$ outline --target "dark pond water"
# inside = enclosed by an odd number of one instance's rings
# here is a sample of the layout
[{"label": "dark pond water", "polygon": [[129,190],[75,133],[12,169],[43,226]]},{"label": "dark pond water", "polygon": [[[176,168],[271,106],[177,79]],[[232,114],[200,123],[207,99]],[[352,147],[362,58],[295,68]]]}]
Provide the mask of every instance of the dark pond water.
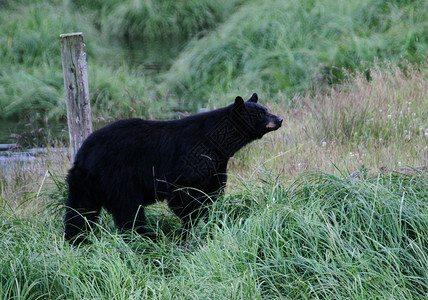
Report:
[{"label": "dark pond water", "polygon": [[[17,133],[17,127],[16,129],[17,124],[16,122],[6,121],[0,121],[0,144],[7,144],[14,143],[14,139],[12,136],[16,131]],[[1,151],[2,151],[1,147],[0,150]]]},{"label": "dark pond water", "polygon": [[35,147],[46,146],[47,144],[51,144],[53,138],[57,139],[66,137],[68,133],[66,132],[67,128],[67,123],[54,122],[44,123],[21,120],[19,121],[8,121],[0,120],[0,144],[19,144],[24,147],[30,146]]},{"label": "dark pond water", "polygon": [[41,162],[43,158],[50,154],[62,155],[62,157],[66,157],[69,149],[63,148],[28,148],[30,149],[14,148],[16,146],[12,144],[0,144],[0,176],[8,173],[12,169],[18,167],[22,167]]},{"label": "dark pond water", "polygon": [[[38,128],[33,124],[21,122],[0,121],[0,175],[2,173],[7,174],[12,168],[25,166],[34,163],[40,162],[43,156],[46,156],[47,152],[46,146],[50,146],[53,139],[57,141],[60,137],[64,137],[67,133],[64,129],[64,124],[58,123],[43,127]],[[66,153],[66,149],[60,148],[54,148],[50,147],[48,151],[56,153],[57,152]]]}]

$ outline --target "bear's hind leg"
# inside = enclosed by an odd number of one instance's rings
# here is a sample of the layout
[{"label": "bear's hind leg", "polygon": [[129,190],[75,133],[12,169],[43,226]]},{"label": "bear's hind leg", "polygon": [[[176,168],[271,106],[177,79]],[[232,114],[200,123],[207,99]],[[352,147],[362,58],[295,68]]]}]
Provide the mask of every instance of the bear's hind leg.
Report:
[{"label": "bear's hind leg", "polygon": [[69,193],[65,208],[66,209],[64,221],[65,225],[65,239],[76,244],[79,244],[86,241],[86,234],[91,228],[91,226],[95,221],[101,210],[101,203],[99,200],[100,194],[92,188],[97,185],[88,178],[86,171],[75,166],[69,171],[69,174],[67,180],[69,187]]},{"label": "bear's hind leg", "polygon": [[74,243],[79,244],[86,241],[86,233],[91,227],[91,223],[95,222],[96,218],[99,214],[100,208],[91,209],[83,208],[77,208],[72,205],[68,205],[66,208],[65,219],[65,239]]}]

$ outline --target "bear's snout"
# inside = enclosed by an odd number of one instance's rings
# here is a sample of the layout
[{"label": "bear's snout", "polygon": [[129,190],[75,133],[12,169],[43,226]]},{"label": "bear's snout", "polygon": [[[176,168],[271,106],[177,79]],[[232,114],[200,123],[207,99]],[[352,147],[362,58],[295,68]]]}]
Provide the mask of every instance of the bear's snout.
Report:
[{"label": "bear's snout", "polygon": [[272,116],[268,122],[266,126],[266,129],[270,129],[268,130],[273,131],[279,129],[281,127],[283,119],[279,117],[272,115]]}]

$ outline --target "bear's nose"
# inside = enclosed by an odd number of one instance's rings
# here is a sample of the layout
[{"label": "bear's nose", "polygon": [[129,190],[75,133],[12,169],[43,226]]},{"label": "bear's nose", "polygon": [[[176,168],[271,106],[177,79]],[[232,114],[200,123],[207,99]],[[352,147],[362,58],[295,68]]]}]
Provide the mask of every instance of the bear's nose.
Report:
[{"label": "bear's nose", "polygon": [[279,124],[282,124],[283,119],[279,117],[278,120]]}]

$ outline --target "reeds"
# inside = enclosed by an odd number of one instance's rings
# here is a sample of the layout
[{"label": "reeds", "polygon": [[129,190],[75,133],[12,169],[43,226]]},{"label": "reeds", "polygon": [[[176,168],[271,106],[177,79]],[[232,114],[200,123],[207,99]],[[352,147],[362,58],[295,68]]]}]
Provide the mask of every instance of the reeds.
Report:
[{"label": "reeds", "polygon": [[370,80],[367,79],[367,71],[350,75],[341,85],[326,91],[319,91],[314,94],[308,93],[303,97],[294,97],[290,103],[288,99],[282,100],[280,105],[271,105],[271,110],[284,118],[283,128],[237,154],[230,165],[236,168],[238,183],[241,178],[260,175],[260,170],[252,171],[251,165],[262,165],[270,174],[288,180],[306,170],[327,170],[334,173],[339,169],[349,175],[362,169],[374,176],[386,170],[393,170],[407,166],[419,167],[428,165],[427,97],[427,72],[424,64],[419,68],[403,61],[403,69],[395,65],[375,65],[370,71]]}]

